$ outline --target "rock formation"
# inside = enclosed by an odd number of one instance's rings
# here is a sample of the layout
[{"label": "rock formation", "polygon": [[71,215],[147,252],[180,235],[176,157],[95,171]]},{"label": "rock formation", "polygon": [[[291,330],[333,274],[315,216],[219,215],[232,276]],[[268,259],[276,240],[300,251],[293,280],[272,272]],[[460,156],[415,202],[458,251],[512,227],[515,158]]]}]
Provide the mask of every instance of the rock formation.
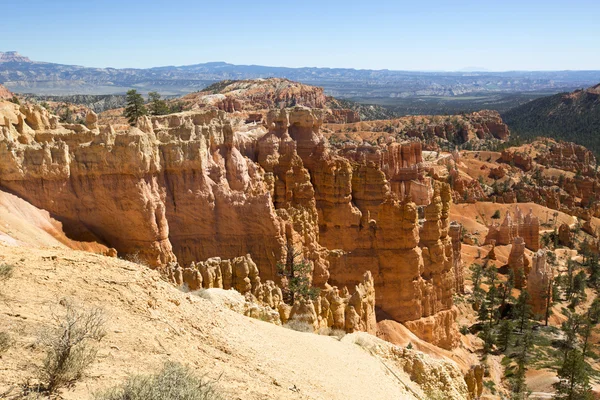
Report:
[{"label": "rock formation", "polygon": [[560,244],[567,247],[571,247],[572,245],[572,234],[570,228],[568,224],[562,223],[564,224],[561,224],[558,230],[558,238],[559,244]]},{"label": "rock formation", "polygon": [[10,99],[14,96],[13,95],[7,88],[2,85],[0,85],[0,100],[6,99]]},{"label": "rock formation", "polygon": [[239,112],[248,113],[248,122],[258,121],[256,112],[298,106],[303,106],[325,110],[324,121],[331,123],[352,123],[360,121],[360,114],[354,110],[339,108],[338,101],[325,95],[323,88],[307,85],[281,78],[260,79],[221,81],[208,87],[201,91],[183,96],[180,101],[189,109],[216,108],[230,113]]},{"label": "rock formation", "polygon": [[519,237],[515,237],[512,243],[512,246],[508,261],[508,266],[514,275],[515,283],[515,287],[520,290],[525,284],[525,280],[529,273],[529,261],[525,255],[525,242],[523,238]]},{"label": "rock formation", "polygon": [[25,62],[23,63],[28,63],[33,62],[27,57],[22,55],[15,51],[9,51],[7,52],[0,52],[0,63],[6,63],[11,62],[20,63]]},{"label": "rock formation", "polygon": [[490,240],[491,249],[489,251],[487,257],[490,260],[496,260],[496,255],[495,251],[496,241],[494,240]]},{"label": "rock formation", "polygon": [[593,174],[595,171],[596,158],[592,152],[584,147],[573,143],[562,142],[558,142],[550,147],[549,151],[539,154],[536,158],[536,162],[548,166],[585,175]]},{"label": "rock formation", "polygon": [[478,399],[481,397],[483,390],[483,386],[484,366],[480,364],[472,366],[465,376],[465,381],[467,385],[468,390],[470,399]]},{"label": "rock formation", "polygon": [[452,242],[453,250],[453,267],[455,278],[455,289],[456,293],[464,294],[464,275],[462,258],[461,254],[462,246],[462,241],[461,237],[463,228],[462,225],[454,221],[449,225],[449,234],[451,238]]},{"label": "rock formation", "polygon": [[[284,260],[286,246],[294,246],[310,266],[313,285],[325,288],[327,283],[341,288],[364,285],[364,273],[372,270],[377,307],[399,322],[417,321],[411,325],[418,335],[432,338],[446,348],[454,342],[452,296],[458,285],[448,218],[451,196],[450,185],[426,178],[420,144],[391,143],[375,151],[357,148],[350,153],[330,148],[320,131],[324,111],[298,107],[267,112],[265,128],[247,124],[218,110],[190,112],[140,119],[136,127],[117,132],[109,125],[100,125],[93,113],[86,117],[86,125],[62,124],[43,107],[0,102],[0,186],[46,210],[62,222],[69,236],[94,240],[115,248],[120,255],[133,254],[151,266],[162,268],[175,261],[184,267],[172,277],[191,288],[248,285],[254,290],[254,267],[247,261],[249,275],[235,281],[235,264],[225,262],[250,254],[262,281],[280,281],[275,266]],[[369,330],[371,314],[359,311],[351,295],[345,325]],[[434,334],[419,331],[428,328],[429,321],[436,320]],[[424,220],[420,226],[417,207],[424,207]],[[194,263],[219,256],[222,261],[209,261]]]},{"label": "rock formation", "polygon": [[312,326],[316,330],[323,328],[339,329],[349,333],[362,331],[375,334],[376,329],[375,306],[375,291],[373,277],[370,272],[365,273],[362,282],[355,286],[354,292],[350,293],[345,286],[342,290],[328,286],[320,292],[315,300],[299,298],[291,305],[284,304],[283,290],[271,280],[262,282],[256,265],[249,254],[226,261],[217,257],[201,262],[191,263],[189,267],[182,268],[175,262],[168,267],[168,277],[174,283],[192,291],[200,289],[233,289],[245,296],[248,304],[255,304],[259,306],[256,310],[259,316],[264,314],[261,307],[267,307],[278,312],[279,316],[272,322],[285,323],[291,320],[304,322]]},{"label": "rock formation", "polygon": [[496,245],[507,245],[512,243],[515,237],[519,236],[524,239],[526,247],[533,251],[539,250],[539,237],[540,223],[538,218],[534,215],[531,209],[524,218],[518,206],[514,218],[508,211],[503,222],[499,225],[493,223],[487,226],[489,230],[484,244],[491,244],[492,240]]},{"label": "rock formation", "polygon": [[531,170],[533,167],[533,159],[529,155],[524,153],[517,150],[513,150],[507,149],[502,152],[500,160],[508,164],[511,164],[521,169],[526,172]]},{"label": "rock formation", "polygon": [[538,316],[545,315],[548,296],[552,294],[550,290],[552,284],[553,276],[553,271],[551,266],[546,261],[546,251],[540,250],[532,257],[532,266],[527,277],[527,289],[530,295],[530,303],[532,307],[533,315],[540,315]]}]

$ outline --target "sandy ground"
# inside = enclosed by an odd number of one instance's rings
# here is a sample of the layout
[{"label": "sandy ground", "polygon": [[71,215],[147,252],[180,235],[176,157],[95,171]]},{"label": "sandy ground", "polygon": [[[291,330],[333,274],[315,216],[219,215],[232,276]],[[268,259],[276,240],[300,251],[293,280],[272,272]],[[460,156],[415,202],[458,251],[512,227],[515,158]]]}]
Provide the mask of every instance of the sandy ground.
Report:
[{"label": "sandy ground", "polygon": [[16,196],[0,190],[0,242],[12,246],[25,246],[70,248],[100,253],[106,252],[107,247],[97,243],[73,241],[64,234],[61,223],[53,218],[47,211],[38,208]]},{"label": "sandy ground", "polygon": [[243,316],[217,306],[193,294],[183,292],[160,279],[159,273],[133,263],[84,252],[59,249],[43,249],[8,246],[0,243],[0,262],[15,265],[14,276],[2,286],[3,298],[0,304],[0,329],[8,331],[15,340],[13,347],[3,356],[0,365],[0,394],[34,376],[43,356],[42,349],[36,345],[40,331],[50,323],[53,310],[60,310],[59,300],[66,297],[88,306],[102,307],[108,319],[107,335],[101,344],[99,354],[88,375],[71,389],[62,393],[65,399],[88,399],[93,392],[122,382],[129,373],[153,373],[167,360],[179,361],[189,365],[200,374],[206,373],[212,379],[219,378],[218,385],[229,399],[412,399],[399,379],[410,382],[410,377],[396,369],[393,374],[380,360],[352,342],[348,334],[341,342],[332,337],[297,332]]}]

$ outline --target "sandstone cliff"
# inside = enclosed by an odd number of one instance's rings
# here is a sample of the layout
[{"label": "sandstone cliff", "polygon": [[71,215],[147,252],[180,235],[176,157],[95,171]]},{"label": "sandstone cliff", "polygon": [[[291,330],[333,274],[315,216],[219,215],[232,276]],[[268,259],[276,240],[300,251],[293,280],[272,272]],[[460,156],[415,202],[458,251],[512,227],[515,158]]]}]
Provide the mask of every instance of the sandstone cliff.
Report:
[{"label": "sandstone cliff", "polygon": [[[452,200],[450,186],[424,177],[422,150],[418,144],[391,143],[379,150],[358,148],[348,152],[331,149],[320,131],[324,111],[298,107],[268,112],[264,128],[229,118],[224,111],[208,110],[141,119],[137,127],[117,132],[109,125],[99,125],[96,117],[90,113],[84,125],[61,123],[40,106],[0,103],[0,186],[50,212],[73,239],[92,239],[117,249],[120,255],[132,255],[157,268],[176,261],[185,266],[217,256],[225,260],[250,254],[262,281],[279,281],[275,266],[284,260],[287,245],[298,249],[310,266],[314,286],[361,287],[366,271],[372,271],[377,308],[399,322],[417,321],[411,325],[417,334],[448,348],[454,343],[452,297],[461,274],[454,262],[454,247],[449,232],[448,211]],[[211,268],[196,266],[196,272],[183,269],[181,280],[200,288]],[[365,318],[356,305],[343,324],[370,329],[371,312]],[[418,207],[424,207],[424,220],[419,222]],[[427,327],[433,319],[436,332]]]}]

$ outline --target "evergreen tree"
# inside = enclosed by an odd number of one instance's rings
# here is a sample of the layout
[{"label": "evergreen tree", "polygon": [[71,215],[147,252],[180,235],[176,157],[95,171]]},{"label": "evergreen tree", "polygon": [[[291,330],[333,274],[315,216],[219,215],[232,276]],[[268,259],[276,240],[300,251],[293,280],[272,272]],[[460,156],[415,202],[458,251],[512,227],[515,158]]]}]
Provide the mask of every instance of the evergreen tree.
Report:
[{"label": "evergreen tree", "polygon": [[[287,303],[293,305],[296,299],[300,297],[315,300],[319,293],[318,288],[312,287],[310,277],[312,271],[309,263],[301,257],[300,252],[296,251],[292,245],[288,244],[286,251],[286,260],[285,264],[278,264],[278,274],[284,278],[284,295]],[[300,262],[297,258],[301,258]]]},{"label": "evergreen tree", "polygon": [[523,333],[524,328],[526,328],[531,317],[531,307],[529,303],[530,296],[527,290],[523,289],[520,294],[514,307],[513,312],[513,317],[517,322],[519,328],[519,332]]},{"label": "evergreen tree", "polygon": [[127,105],[124,112],[124,116],[128,119],[128,121],[131,126],[135,126],[139,118],[147,114],[146,108],[144,104],[144,99],[136,90],[132,89],[127,92],[126,99]]},{"label": "evergreen tree", "polygon": [[510,382],[512,391],[512,395],[511,399],[518,400],[524,400],[528,398],[529,394],[526,383],[526,376],[527,366],[529,361],[528,357],[529,351],[533,346],[533,333],[529,328],[518,342],[517,367],[515,374]]},{"label": "evergreen tree", "polygon": [[169,108],[166,101],[161,99],[161,95],[157,92],[148,92],[149,102],[149,110],[152,115],[165,115],[169,113]]},{"label": "evergreen tree", "polygon": [[508,319],[504,319],[500,325],[500,329],[497,341],[498,345],[501,346],[502,352],[506,352],[511,342],[513,334],[514,325],[512,321]]},{"label": "evergreen tree", "polygon": [[572,285],[571,294],[571,300],[570,307],[575,308],[582,301],[586,299],[585,288],[586,290],[586,273],[582,270],[574,276]]},{"label": "evergreen tree", "polygon": [[548,326],[549,318],[552,314],[552,308],[556,301],[558,294],[558,289],[552,280],[548,285],[546,292],[544,295],[544,299],[546,303],[544,319],[545,323],[545,326]]},{"label": "evergreen tree", "polygon": [[591,387],[589,381],[589,376],[582,352],[576,349],[568,351],[562,366],[558,372],[559,381],[553,385],[556,391],[554,399],[559,400],[585,400],[592,399]]},{"label": "evergreen tree", "polygon": [[589,280],[591,286],[597,288],[600,283],[600,265],[598,255],[594,254],[590,254],[586,261],[590,273]]}]

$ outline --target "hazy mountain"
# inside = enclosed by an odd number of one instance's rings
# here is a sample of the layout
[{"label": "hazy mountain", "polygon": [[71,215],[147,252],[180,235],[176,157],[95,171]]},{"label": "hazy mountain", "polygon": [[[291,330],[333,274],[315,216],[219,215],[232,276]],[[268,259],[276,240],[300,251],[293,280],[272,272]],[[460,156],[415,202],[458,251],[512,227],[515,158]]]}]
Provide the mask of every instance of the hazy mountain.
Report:
[{"label": "hazy mountain", "polygon": [[0,82],[13,92],[43,94],[121,94],[132,87],[144,92],[156,90],[164,94],[182,94],[199,90],[216,81],[278,77],[324,87],[327,94],[343,98],[403,98],[415,96],[456,96],[468,94],[505,93],[540,91],[563,91],[588,86],[600,80],[600,71],[552,71],[474,72],[433,72],[374,70],[360,70],[345,68],[293,68],[250,65],[235,65],[222,62],[214,62],[184,66],[169,66],[141,69],[94,68],[32,61],[16,52],[0,53]]}]

